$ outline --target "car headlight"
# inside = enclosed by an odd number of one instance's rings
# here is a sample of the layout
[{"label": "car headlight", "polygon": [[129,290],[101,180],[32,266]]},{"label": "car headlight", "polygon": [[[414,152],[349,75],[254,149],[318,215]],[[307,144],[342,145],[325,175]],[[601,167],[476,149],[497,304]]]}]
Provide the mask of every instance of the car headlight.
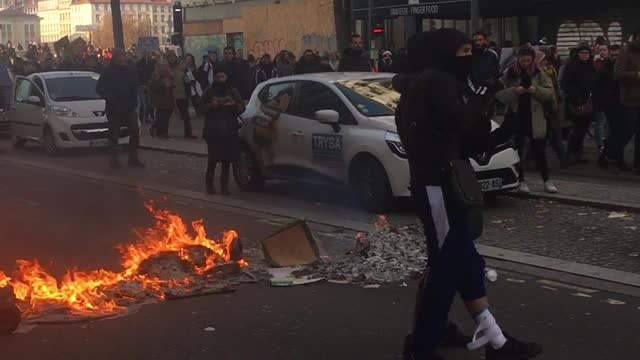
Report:
[{"label": "car headlight", "polygon": [[52,109],[53,113],[57,116],[62,117],[79,117],[79,115],[67,107],[54,105],[53,104]]},{"label": "car headlight", "polygon": [[393,132],[389,132],[387,131],[385,135],[385,140],[391,151],[398,156],[404,159],[408,158],[405,150],[400,138],[398,134]]}]

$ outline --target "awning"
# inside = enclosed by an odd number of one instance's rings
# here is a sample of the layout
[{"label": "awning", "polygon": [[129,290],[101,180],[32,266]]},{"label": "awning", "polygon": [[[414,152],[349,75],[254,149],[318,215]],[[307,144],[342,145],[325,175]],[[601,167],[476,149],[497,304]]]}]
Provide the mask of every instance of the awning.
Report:
[{"label": "awning", "polygon": [[[471,0],[373,0],[373,16],[376,18],[393,18],[401,16],[415,15],[429,18],[452,19],[468,19],[470,15]],[[484,18],[525,15],[535,15],[536,7],[550,2],[550,0],[479,0],[480,16]],[[366,19],[368,15],[369,0],[352,0],[354,7],[355,17],[361,19]]]}]

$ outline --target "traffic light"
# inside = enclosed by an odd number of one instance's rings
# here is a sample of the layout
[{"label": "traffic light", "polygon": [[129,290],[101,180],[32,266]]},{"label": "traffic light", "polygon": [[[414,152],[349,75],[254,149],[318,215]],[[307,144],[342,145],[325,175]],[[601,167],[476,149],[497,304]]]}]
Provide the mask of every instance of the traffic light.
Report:
[{"label": "traffic light", "polygon": [[178,2],[173,5],[173,23],[174,33],[179,33],[180,35],[183,31],[183,8],[180,2]]},{"label": "traffic light", "polygon": [[385,29],[383,24],[374,24],[374,25],[372,28],[372,33],[378,35],[384,34]]}]

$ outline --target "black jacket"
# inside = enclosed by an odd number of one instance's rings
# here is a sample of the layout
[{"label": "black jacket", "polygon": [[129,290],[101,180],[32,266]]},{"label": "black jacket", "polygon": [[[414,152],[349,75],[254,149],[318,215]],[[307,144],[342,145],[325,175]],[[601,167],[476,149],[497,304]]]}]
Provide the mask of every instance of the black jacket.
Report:
[{"label": "black jacket", "polygon": [[135,67],[128,65],[116,65],[112,64],[105,68],[96,85],[96,91],[100,96],[106,100],[106,113],[121,112],[134,112],[137,106],[137,76]]},{"label": "black jacket", "polygon": [[136,64],[137,75],[138,85],[144,86],[148,85],[154,70],[155,66],[154,61],[145,59],[140,59]]},{"label": "black jacket", "polygon": [[566,65],[565,72],[563,77],[561,86],[566,95],[566,97],[573,106],[583,105],[589,98],[593,94],[596,76],[596,71],[591,61],[584,62],[575,59]]},{"label": "black jacket", "polygon": [[228,63],[225,63],[228,67],[230,71],[230,75],[228,81],[230,87],[235,88],[239,91],[243,99],[248,99],[251,95],[251,71],[249,63],[243,59],[235,59]]},{"label": "black jacket", "polygon": [[490,83],[495,84],[500,76],[500,62],[497,53],[490,49],[484,49],[473,52],[474,57],[472,75],[473,79],[479,84],[483,84]]},{"label": "black jacket", "polygon": [[314,73],[331,72],[334,70],[328,65],[322,65],[320,56],[313,56],[312,58],[302,57],[298,62],[295,67],[295,74],[307,74]]},{"label": "black jacket", "polygon": [[396,126],[409,160],[412,185],[442,186],[445,182],[445,171],[452,159],[467,159],[470,155],[486,151],[490,143],[491,122],[487,110],[493,94],[476,95],[470,90],[467,83],[459,81],[451,68],[457,50],[466,40],[465,35],[454,30],[447,29],[415,35],[409,42],[409,51],[408,66],[413,73],[394,77],[393,85],[402,94],[396,112]]},{"label": "black jacket", "polygon": [[365,55],[363,50],[361,50],[350,48],[344,50],[342,59],[341,60],[338,69],[339,72],[371,72],[371,64],[369,59]]},{"label": "black jacket", "polygon": [[614,67],[615,63],[609,60],[608,60],[596,75],[593,97],[594,97],[594,102],[599,109],[605,111],[612,108],[621,106],[620,82],[614,79]]}]

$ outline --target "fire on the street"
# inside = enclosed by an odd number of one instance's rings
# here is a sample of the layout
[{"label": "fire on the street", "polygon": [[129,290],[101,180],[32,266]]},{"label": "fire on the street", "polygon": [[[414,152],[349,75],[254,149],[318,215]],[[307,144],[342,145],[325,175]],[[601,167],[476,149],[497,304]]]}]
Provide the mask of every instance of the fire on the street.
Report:
[{"label": "fire on the street", "polygon": [[183,292],[189,292],[192,288],[202,290],[202,285],[194,286],[194,283],[216,281],[217,268],[230,265],[237,268],[248,266],[247,262],[243,260],[237,232],[233,230],[226,231],[220,240],[208,239],[202,219],[192,222],[190,230],[180,216],[165,209],[156,209],[152,200],[144,205],[156,220],[154,226],[136,231],[137,242],[116,247],[121,252],[123,271],[115,272],[104,269],[88,271],[69,270],[59,281],[47,272],[37,261],[16,260],[17,269],[10,275],[0,271],[0,288],[11,286],[20,309],[24,316],[33,316],[50,308],[63,308],[73,315],[91,315],[108,314],[126,309],[124,305],[136,301],[141,294],[163,300],[167,293],[177,289]]}]

